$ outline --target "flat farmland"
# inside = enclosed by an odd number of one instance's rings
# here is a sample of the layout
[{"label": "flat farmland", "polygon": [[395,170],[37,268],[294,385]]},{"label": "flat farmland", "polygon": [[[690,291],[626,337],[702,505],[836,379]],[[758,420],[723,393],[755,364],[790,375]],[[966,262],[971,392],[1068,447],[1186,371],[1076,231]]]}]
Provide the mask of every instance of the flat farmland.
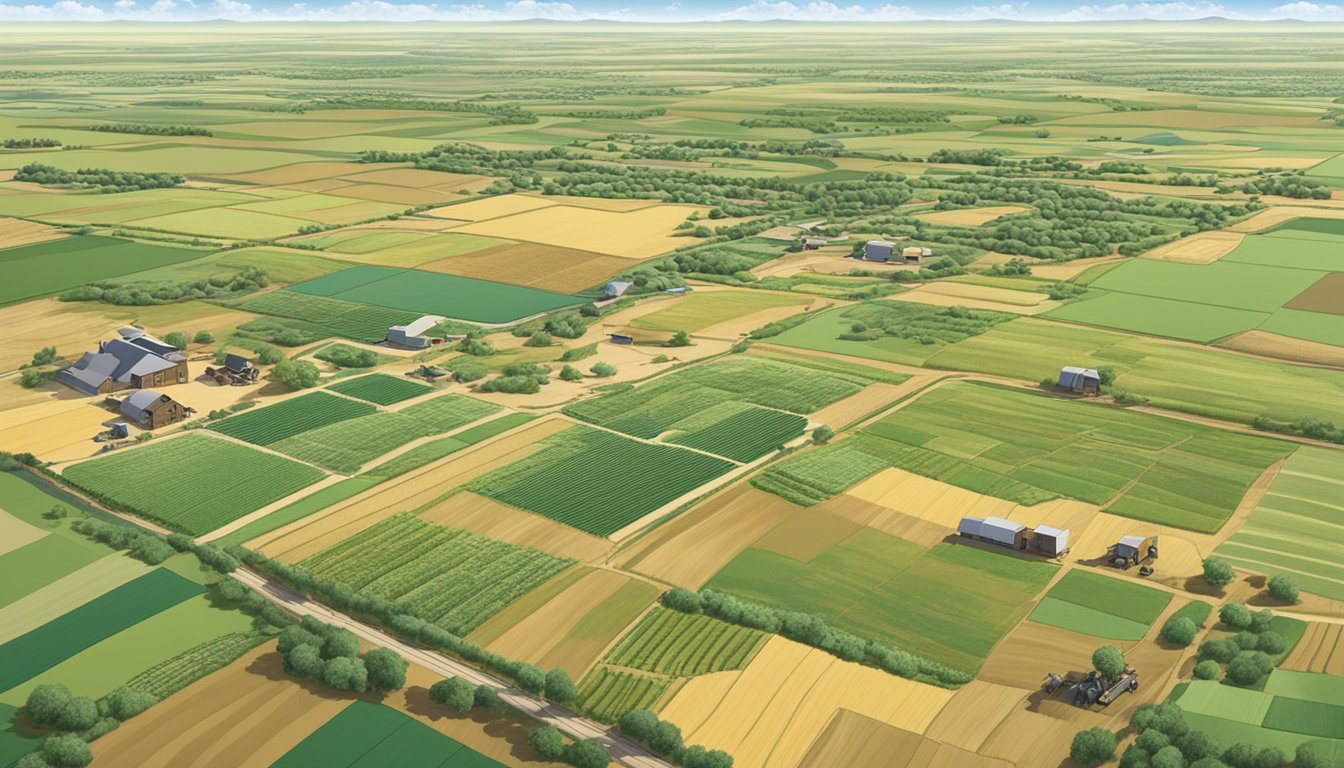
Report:
[{"label": "flat farmland", "polygon": [[672,306],[636,318],[632,323],[637,327],[653,330],[697,332],[714,325],[765,310],[809,304],[807,299],[783,294],[758,291],[717,291],[704,293],[694,292],[676,301]]},{"label": "flat farmland", "polygon": [[[987,332],[999,324],[1013,319],[1014,315],[1001,312],[981,311],[964,312],[951,308],[896,301],[873,301],[853,306],[837,308],[819,313],[802,323],[765,339],[772,344],[902,364],[922,365],[950,346]],[[857,322],[865,329],[856,333],[854,329]]]},{"label": "flat farmland", "polygon": [[579,303],[575,297],[528,288],[431,272],[368,266],[355,267],[290,287],[291,292],[420,313],[439,314],[473,322],[504,323]]},{"label": "flat farmland", "polygon": [[412,768],[503,768],[503,764],[487,758],[395,709],[379,704],[356,700],[273,763],[276,768],[306,768],[316,765],[351,768],[368,765],[394,765]]},{"label": "flat farmland", "polygon": [[632,710],[653,708],[671,684],[669,679],[603,667],[598,667],[585,677],[579,684],[579,695],[575,703],[578,709],[589,716],[602,722],[613,723],[623,714]]},{"label": "flat farmland", "polygon": [[1141,640],[1153,622],[1172,598],[1168,593],[1086,571],[1073,569],[1050,589],[1030,615],[1031,620],[1099,637],[1128,641]]},{"label": "flat farmland", "polygon": [[489,473],[468,484],[468,488],[480,494],[602,537],[613,533],[730,470],[733,465],[727,461],[673,447],[648,444],[589,427],[576,426],[546,439],[542,450],[511,465]]},{"label": "flat farmland", "polygon": [[[503,242],[495,239],[468,235],[440,234],[432,232],[360,228],[353,228],[302,238],[296,241],[329,252],[350,255],[354,260],[373,265],[405,268],[420,267],[499,246]],[[445,271],[427,267],[423,267],[432,271]]]},{"label": "flat farmland", "polygon": [[668,438],[667,442],[713,453],[736,461],[749,462],[780,448],[786,443],[802,435],[808,423],[806,418],[785,412],[733,403],[726,403],[677,423],[672,429],[678,433]]},{"label": "flat farmland", "polygon": [[381,405],[390,405],[426,394],[433,390],[430,387],[405,378],[400,378],[386,374],[373,374],[366,376],[349,379],[334,383],[328,387],[332,391]]},{"label": "flat farmland", "polygon": [[233,416],[210,425],[213,430],[232,437],[259,445],[270,445],[307,431],[343,421],[376,413],[374,406],[322,392],[313,392]]},{"label": "flat farmland", "polygon": [[[628,258],[545,244],[525,243],[506,243],[458,254],[440,254],[441,258],[417,265],[422,270],[506,283],[562,293],[570,293],[593,288],[628,268],[631,263]],[[446,235],[452,237],[498,243],[502,241],[469,235]]]},{"label": "flat farmland", "polygon": [[1304,590],[1337,600],[1344,600],[1344,571],[1337,554],[1344,545],[1344,532],[1339,523],[1344,511],[1344,458],[1333,450],[1305,446],[1298,449],[1283,466],[1268,491],[1245,524],[1215,552],[1238,567],[1268,575],[1289,574]]},{"label": "flat farmland", "polygon": [[516,599],[573,563],[537,550],[515,546],[462,531],[428,523],[411,514],[401,512],[299,563],[320,578],[333,580],[360,591],[395,602],[414,605],[419,616],[457,634],[464,635]]},{"label": "flat farmland", "polygon": [[962,671],[974,672],[998,640],[1028,612],[1032,598],[1052,577],[1057,567],[1050,563],[1006,557],[999,553],[959,544],[940,544],[929,550],[883,532],[863,528],[804,562],[765,548],[759,543],[736,556],[707,583],[707,587],[786,609],[819,615],[837,627],[865,638],[887,643]]},{"label": "flat farmland", "polygon": [[[509,215],[501,215],[456,227],[455,232],[534,242],[636,259],[648,258],[672,250],[686,242],[674,236],[674,228],[690,215],[701,210],[693,205],[657,204],[625,212],[605,211],[566,205],[554,205],[544,199],[540,205]],[[452,216],[462,213],[460,205],[435,210],[437,215]]]},{"label": "flat farmland", "polygon": [[190,535],[204,534],[316,482],[322,475],[320,470],[224,440],[194,434],[120,451],[68,467],[62,474],[71,483],[99,499]]},{"label": "flat farmland", "polygon": [[378,343],[383,341],[390,326],[407,324],[419,318],[419,313],[306,294],[287,290],[278,290],[257,295],[239,304],[240,309],[260,314],[301,320],[324,329],[330,334],[368,343]]},{"label": "flat farmland", "polygon": [[619,667],[675,676],[693,676],[731,670],[743,669],[769,637],[766,633],[727,623],[707,616],[687,614],[660,607],[651,612],[614,647],[604,660]]},{"label": "flat farmland", "polygon": [[794,457],[771,468],[756,481],[758,486],[800,501],[817,502],[889,465],[981,493],[1028,505],[1065,496],[1103,506],[1118,515],[1207,532],[1218,530],[1262,470],[1290,452],[1280,443],[1141,414],[1123,412],[980,384],[952,383],[932,391],[844,441]]},{"label": "flat farmland", "polygon": [[56,292],[83,284],[186,261],[209,255],[211,251],[200,249],[140,243],[118,238],[86,235],[0,249],[0,264],[7,274],[6,284],[0,291],[0,305]]},{"label": "flat farmland", "polygon": [[0,218],[0,250],[54,240],[69,236],[68,232],[59,228],[34,222],[11,218]]}]

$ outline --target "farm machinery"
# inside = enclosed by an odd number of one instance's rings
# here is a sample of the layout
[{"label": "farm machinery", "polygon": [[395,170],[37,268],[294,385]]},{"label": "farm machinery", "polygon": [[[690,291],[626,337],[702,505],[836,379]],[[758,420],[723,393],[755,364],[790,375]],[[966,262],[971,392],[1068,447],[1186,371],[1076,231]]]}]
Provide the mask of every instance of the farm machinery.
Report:
[{"label": "farm machinery", "polygon": [[1063,677],[1056,673],[1049,673],[1043,689],[1047,695],[1053,696],[1062,688],[1067,687],[1071,703],[1082,708],[1089,708],[1095,705],[1108,705],[1125,693],[1138,690],[1138,671],[1127,667],[1117,679],[1109,680],[1096,671],[1090,672],[1079,680]]},{"label": "farm machinery", "polygon": [[436,366],[426,364],[422,364],[415,370],[407,373],[408,376],[423,379],[427,381],[432,381],[449,375],[448,371]]},{"label": "farm machinery", "polygon": [[1107,549],[1109,563],[1114,567],[1126,569],[1135,566],[1139,566],[1141,575],[1148,575],[1152,573],[1152,562],[1158,558],[1158,535],[1145,536],[1129,535],[1121,538],[1118,542]]},{"label": "farm machinery", "polygon": [[239,355],[226,354],[222,366],[216,367],[212,366],[205,369],[206,376],[212,378],[219,386],[243,386],[255,384],[259,377],[259,371],[255,366],[252,361]]}]

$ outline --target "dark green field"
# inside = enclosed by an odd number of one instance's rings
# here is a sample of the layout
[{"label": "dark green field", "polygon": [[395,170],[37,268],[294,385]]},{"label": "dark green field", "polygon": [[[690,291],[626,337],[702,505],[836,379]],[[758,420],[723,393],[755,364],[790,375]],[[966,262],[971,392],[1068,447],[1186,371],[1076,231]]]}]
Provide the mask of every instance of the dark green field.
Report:
[{"label": "dark green field", "polygon": [[[57,292],[86,283],[129,274],[199,258],[212,252],[207,250],[143,243],[112,237],[85,235],[0,250],[0,266],[5,276],[4,285],[0,287],[0,305]],[[4,205],[0,202],[0,213],[4,213]]]}]

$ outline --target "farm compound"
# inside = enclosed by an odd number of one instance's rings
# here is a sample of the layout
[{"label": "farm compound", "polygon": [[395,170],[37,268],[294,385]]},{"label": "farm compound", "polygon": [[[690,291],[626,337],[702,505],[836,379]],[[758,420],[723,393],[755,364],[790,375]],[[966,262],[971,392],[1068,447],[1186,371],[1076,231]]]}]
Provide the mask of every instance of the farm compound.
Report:
[{"label": "farm compound", "polygon": [[189,378],[186,356],[178,349],[134,326],[127,326],[117,330],[119,337],[100,344],[98,351],[85,353],[80,360],[59,372],[58,377],[61,382],[87,395],[108,394],[119,389],[132,388],[140,389],[175,384],[185,384]]}]

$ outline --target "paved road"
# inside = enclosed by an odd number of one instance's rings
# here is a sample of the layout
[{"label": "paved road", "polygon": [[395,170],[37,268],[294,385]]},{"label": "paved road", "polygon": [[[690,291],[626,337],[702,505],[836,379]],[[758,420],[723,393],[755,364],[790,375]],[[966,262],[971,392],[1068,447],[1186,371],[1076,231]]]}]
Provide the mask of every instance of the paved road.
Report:
[{"label": "paved road", "polygon": [[357,621],[320,603],[308,599],[241,566],[233,575],[239,581],[292,613],[313,616],[329,624],[347,629],[370,643],[393,650],[409,661],[442,675],[460,677],[474,684],[485,684],[495,689],[504,701],[518,709],[577,738],[595,738],[603,743],[616,761],[631,768],[672,768],[671,764],[655,756],[607,727],[550,704],[473,667],[443,654],[407,644],[375,627]]}]

